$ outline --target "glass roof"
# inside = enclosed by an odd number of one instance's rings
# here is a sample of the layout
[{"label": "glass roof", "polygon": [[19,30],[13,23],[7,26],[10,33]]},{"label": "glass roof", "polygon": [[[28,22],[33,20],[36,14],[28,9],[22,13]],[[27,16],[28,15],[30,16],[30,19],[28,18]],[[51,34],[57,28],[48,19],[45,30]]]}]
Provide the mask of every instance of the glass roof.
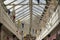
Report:
[{"label": "glass roof", "polygon": [[[9,8],[12,13],[13,9],[13,3],[15,7],[14,8],[15,12],[16,16],[15,14],[16,18],[16,22],[18,20],[24,21],[23,20],[31,18],[30,17],[30,13],[29,4],[29,0],[8,0],[4,1],[4,3],[5,4],[8,10]],[[45,0],[40,0],[40,4],[38,4],[37,0],[32,0],[33,4],[31,5],[33,5],[32,9],[33,13],[32,11],[33,15],[38,16],[38,15],[41,16],[44,11],[45,6],[46,2]]]}]

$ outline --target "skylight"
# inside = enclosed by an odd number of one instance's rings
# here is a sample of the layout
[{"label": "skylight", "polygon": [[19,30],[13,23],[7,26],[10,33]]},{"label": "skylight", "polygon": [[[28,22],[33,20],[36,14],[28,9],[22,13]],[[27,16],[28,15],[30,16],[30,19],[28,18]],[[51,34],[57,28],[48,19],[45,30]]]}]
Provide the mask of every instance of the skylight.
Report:
[{"label": "skylight", "polygon": [[[16,15],[16,20],[20,20],[19,19],[21,20],[26,18],[24,17],[28,18],[26,19],[30,18],[25,16],[29,16],[30,15],[29,12],[30,14],[29,4],[29,0],[6,0],[4,3],[9,10],[10,8],[11,13],[13,10],[13,3],[15,6],[15,15],[16,13],[15,17]],[[45,5],[46,3],[46,1],[44,0],[40,0],[40,4],[37,3],[37,0],[32,0],[33,4],[31,5],[33,5],[32,10],[34,15],[37,16],[38,14],[40,17],[43,12],[45,7],[44,3]],[[41,3],[42,3],[42,4],[41,5]],[[36,6],[36,4],[37,4],[37,5]]]}]

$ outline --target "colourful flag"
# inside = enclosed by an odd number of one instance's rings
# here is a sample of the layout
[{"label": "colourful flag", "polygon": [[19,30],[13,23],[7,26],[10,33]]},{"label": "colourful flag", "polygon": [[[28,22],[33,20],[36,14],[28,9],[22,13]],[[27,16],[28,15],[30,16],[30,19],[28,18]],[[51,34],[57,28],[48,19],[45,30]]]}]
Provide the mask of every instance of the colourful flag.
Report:
[{"label": "colourful flag", "polygon": [[19,19],[18,22],[18,27],[20,27],[21,23]]},{"label": "colourful flag", "polygon": [[24,23],[22,23],[22,28],[24,28]]},{"label": "colourful flag", "polygon": [[40,3],[40,0],[37,0],[38,4]]}]

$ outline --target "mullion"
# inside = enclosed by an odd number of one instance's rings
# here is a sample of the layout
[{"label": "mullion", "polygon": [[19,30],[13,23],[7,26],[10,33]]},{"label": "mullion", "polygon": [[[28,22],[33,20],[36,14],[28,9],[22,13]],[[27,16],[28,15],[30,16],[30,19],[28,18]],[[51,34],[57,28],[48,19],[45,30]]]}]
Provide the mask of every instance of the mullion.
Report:
[{"label": "mullion", "polygon": [[34,11],[33,10],[33,14],[40,15]]},{"label": "mullion", "polygon": [[19,7],[20,8],[15,9],[15,11],[25,6],[23,5]]},{"label": "mullion", "polygon": [[[47,5],[43,3],[38,4],[37,2],[38,5]],[[37,4],[35,3],[33,2],[33,4]]]},{"label": "mullion", "polygon": [[35,14],[33,12],[33,15],[37,17],[38,19],[39,17]]},{"label": "mullion", "polygon": [[36,9],[32,9],[35,11],[40,14],[42,14],[36,10]]},{"label": "mullion", "polygon": [[[24,1],[21,2],[15,5],[16,6],[19,4],[23,3]],[[9,8],[12,9],[14,7]]]},{"label": "mullion", "polygon": [[40,9],[34,6],[34,8],[35,8],[40,11],[44,11]]},{"label": "mullion", "polygon": [[15,0],[11,2],[8,4],[5,5],[7,6],[16,1],[18,0]]},{"label": "mullion", "polygon": [[18,15],[17,16],[17,17],[22,14],[28,11],[28,9]]},{"label": "mullion", "polygon": [[39,15],[40,14],[35,11],[32,11],[35,13]]},{"label": "mullion", "polygon": [[18,17],[18,18],[23,16],[29,12],[27,12],[22,15]]},{"label": "mullion", "polygon": [[28,6],[19,11],[17,13],[21,12],[25,9],[29,7]]},{"label": "mullion", "polygon": [[25,18],[21,19],[21,21],[26,18],[28,19],[30,18],[29,15],[25,17]]},{"label": "mullion", "polygon": [[29,14],[20,19],[21,20],[29,15]]},{"label": "mullion", "polygon": [[39,5],[38,6],[36,5],[33,6],[39,7],[43,9],[45,8]]},{"label": "mullion", "polygon": [[24,16],[20,18],[20,20],[24,18],[30,14],[26,14],[28,15],[24,15]]},{"label": "mullion", "polygon": [[18,5],[26,1],[26,0],[23,1],[17,4]]}]

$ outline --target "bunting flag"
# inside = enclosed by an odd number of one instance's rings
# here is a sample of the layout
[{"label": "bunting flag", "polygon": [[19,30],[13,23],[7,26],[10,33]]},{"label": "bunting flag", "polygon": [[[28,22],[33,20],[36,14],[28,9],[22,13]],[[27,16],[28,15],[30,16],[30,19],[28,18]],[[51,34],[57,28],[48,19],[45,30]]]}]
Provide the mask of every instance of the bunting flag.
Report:
[{"label": "bunting flag", "polygon": [[60,5],[60,0],[58,0],[58,4]]},{"label": "bunting flag", "polygon": [[23,31],[21,31],[20,34],[23,35]]},{"label": "bunting flag", "polygon": [[34,34],[34,29],[32,29],[32,33]]},{"label": "bunting flag", "polygon": [[37,30],[35,30],[36,35],[37,34]]},{"label": "bunting flag", "polygon": [[24,28],[24,23],[22,23],[22,28]]},{"label": "bunting flag", "polygon": [[21,23],[20,19],[19,21],[18,19],[18,27],[20,27]]},{"label": "bunting flag", "polygon": [[8,9],[7,8],[8,16],[10,14],[10,10]]},{"label": "bunting flag", "polygon": [[7,40],[9,40],[9,37],[7,35]]},{"label": "bunting flag", "polygon": [[40,3],[40,0],[37,0],[38,4]]}]

